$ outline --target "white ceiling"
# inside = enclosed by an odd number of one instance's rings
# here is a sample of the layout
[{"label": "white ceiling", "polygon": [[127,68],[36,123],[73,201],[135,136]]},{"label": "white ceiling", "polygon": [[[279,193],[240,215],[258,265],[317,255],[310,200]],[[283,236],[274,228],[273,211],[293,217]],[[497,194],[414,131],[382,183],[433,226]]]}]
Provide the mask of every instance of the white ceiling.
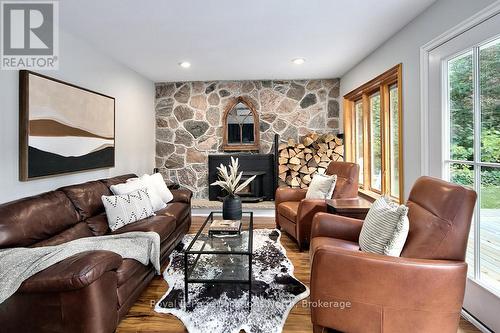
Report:
[{"label": "white ceiling", "polygon": [[[60,4],[60,21],[63,28],[95,45],[104,52],[155,82],[164,81],[328,78],[339,77],[369,54],[436,0],[180,0],[62,0]],[[300,66],[292,64],[291,59],[304,56],[306,63]],[[188,70],[177,65],[181,61],[189,61],[193,65]]]}]

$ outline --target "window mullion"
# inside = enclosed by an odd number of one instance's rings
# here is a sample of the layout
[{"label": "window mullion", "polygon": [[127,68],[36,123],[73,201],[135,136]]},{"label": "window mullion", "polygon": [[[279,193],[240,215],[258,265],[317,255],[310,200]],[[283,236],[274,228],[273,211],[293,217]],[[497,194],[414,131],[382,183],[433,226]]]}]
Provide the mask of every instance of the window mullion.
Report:
[{"label": "window mullion", "polygon": [[363,187],[366,191],[371,189],[371,141],[370,139],[371,135],[370,108],[370,104],[368,95],[365,92],[362,96],[363,120],[363,126],[364,130],[363,135],[363,144],[364,166],[363,164],[364,172],[364,176]]},{"label": "window mullion", "polygon": [[480,164],[481,160],[481,142],[480,138],[481,134],[481,121],[480,98],[479,47],[473,47],[473,92],[474,136],[473,141],[474,149],[473,147],[474,173],[474,188],[478,196],[478,198],[474,214],[474,275],[475,279],[480,279],[481,272],[480,265],[480,228],[481,230],[480,221],[481,199],[481,168]]},{"label": "window mullion", "polygon": [[381,113],[380,117],[381,121],[381,136],[382,158],[382,194],[390,196],[390,190],[391,186],[390,179],[390,145],[391,141],[390,134],[390,126],[389,111],[390,107],[389,105],[390,101],[389,94],[389,87],[387,84],[383,84],[380,88],[381,100],[381,107],[380,111]]}]

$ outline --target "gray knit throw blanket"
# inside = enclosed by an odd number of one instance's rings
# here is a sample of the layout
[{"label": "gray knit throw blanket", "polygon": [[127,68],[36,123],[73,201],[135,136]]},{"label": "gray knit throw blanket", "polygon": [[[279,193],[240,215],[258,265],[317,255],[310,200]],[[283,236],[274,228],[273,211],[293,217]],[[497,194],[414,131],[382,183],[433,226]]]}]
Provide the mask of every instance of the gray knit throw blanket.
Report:
[{"label": "gray knit throw blanket", "polygon": [[125,258],[135,259],[144,265],[148,265],[151,261],[156,270],[157,274],[160,274],[160,236],[154,232],[129,232],[121,234],[83,238],[74,240],[66,243],[55,246],[51,246],[30,248],[12,248],[0,250],[0,304],[16,292],[23,282],[37,273],[65,259],[82,252],[102,250],[114,252]]}]

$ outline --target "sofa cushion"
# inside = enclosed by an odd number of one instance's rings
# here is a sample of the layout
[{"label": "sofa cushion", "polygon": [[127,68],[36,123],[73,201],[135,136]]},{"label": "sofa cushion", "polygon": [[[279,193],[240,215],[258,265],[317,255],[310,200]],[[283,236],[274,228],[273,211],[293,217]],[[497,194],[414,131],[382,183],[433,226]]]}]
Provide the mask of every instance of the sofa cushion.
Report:
[{"label": "sofa cushion", "polygon": [[179,226],[185,218],[189,215],[190,211],[190,205],[185,203],[179,202],[172,202],[167,205],[167,207],[163,209],[156,212],[157,215],[170,216],[174,217],[176,220],[176,226]]},{"label": "sofa cushion", "polygon": [[54,191],[18,200],[0,205],[0,248],[14,247],[19,246],[28,246],[51,237],[78,223],[79,217],[74,205],[62,191]]},{"label": "sofa cushion", "polygon": [[142,264],[138,261],[134,259],[130,259],[126,258],[128,259],[123,259],[122,263],[116,272],[117,274],[117,285],[120,286],[127,281],[138,272],[141,271],[141,272],[146,270],[153,269],[152,266],[146,266]]},{"label": "sofa cushion", "polygon": [[80,215],[80,219],[83,220],[92,216],[99,214],[104,211],[104,207],[101,198],[104,195],[111,195],[110,191],[101,181],[92,181],[86,183],[63,187],[59,189],[65,193],[72,202]]},{"label": "sofa cushion", "polygon": [[98,180],[101,182],[106,186],[109,188],[113,185],[124,183],[128,180],[127,179],[133,178],[137,178],[137,175],[133,174],[127,174],[123,175],[110,178]]},{"label": "sofa cushion", "polygon": [[152,231],[158,233],[160,237],[160,241],[162,242],[168,238],[172,233],[175,230],[176,224],[175,218],[168,216],[154,216],[129,224],[110,233],[112,234],[119,234],[127,232],[138,231]]},{"label": "sofa cushion", "polygon": [[91,217],[85,220],[85,222],[94,236],[101,236],[106,234],[110,232],[109,224],[108,223],[106,213],[101,213],[101,214],[94,216]]},{"label": "sofa cushion", "polygon": [[284,202],[279,204],[278,207],[278,213],[293,222],[295,222],[297,217],[298,209],[300,202],[295,201],[291,201],[289,202]]},{"label": "sofa cushion", "polygon": [[68,242],[77,239],[85,237],[90,237],[94,236],[88,226],[85,222],[80,222],[75,225],[61,232],[50,238],[43,240],[30,246],[36,247],[47,246],[53,246]]},{"label": "sofa cushion", "polygon": [[122,262],[122,257],[115,253],[108,251],[86,251],[70,257],[34,275],[23,282],[18,291],[19,292],[33,293],[62,291],[79,289],[89,285],[98,279],[106,272],[118,269]]}]

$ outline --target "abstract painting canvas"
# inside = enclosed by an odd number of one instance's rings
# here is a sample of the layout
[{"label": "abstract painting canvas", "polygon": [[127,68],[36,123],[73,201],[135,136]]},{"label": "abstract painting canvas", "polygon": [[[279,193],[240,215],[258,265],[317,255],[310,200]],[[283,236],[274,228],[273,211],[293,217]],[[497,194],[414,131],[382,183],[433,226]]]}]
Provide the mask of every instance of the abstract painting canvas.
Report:
[{"label": "abstract painting canvas", "polygon": [[58,80],[29,71],[20,71],[20,179],[24,181],[36,178],[100,168],[114,167],[115,143],[115,102],[114,98]]}]

